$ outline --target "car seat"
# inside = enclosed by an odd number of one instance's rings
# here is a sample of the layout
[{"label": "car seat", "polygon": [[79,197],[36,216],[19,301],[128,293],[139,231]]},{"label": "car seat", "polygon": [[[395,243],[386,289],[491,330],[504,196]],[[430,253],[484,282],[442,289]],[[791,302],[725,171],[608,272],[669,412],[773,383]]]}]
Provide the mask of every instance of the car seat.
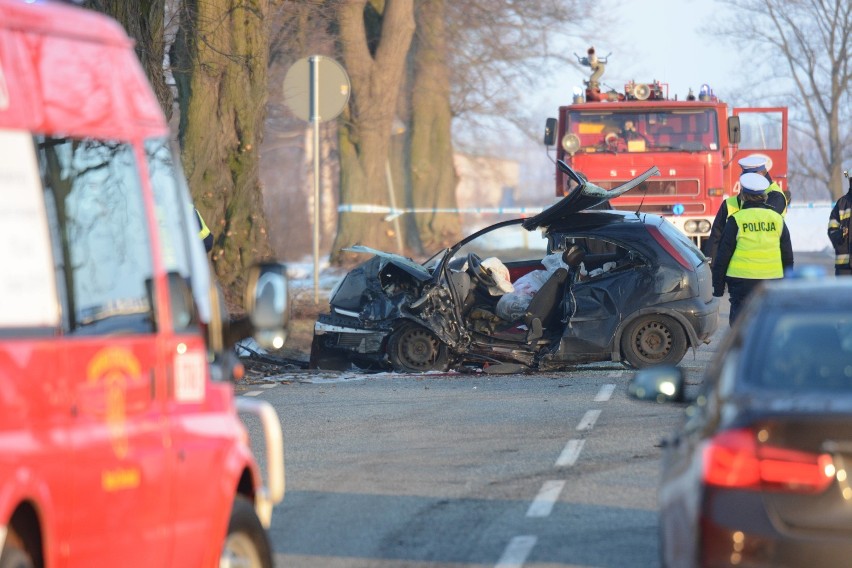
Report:
[{"label": "car seat", "polygon": [[528,341],[541,338],[544,330],[551,328],[555,323],[561,319],[561,310],[557,309],[563,300],[565,291],[565,285],[568,280],[569,274],[568,270],[564,268],[558,268],[534,295],[527,308],[524,318],[524,322],[529,331],[527,337]]}]

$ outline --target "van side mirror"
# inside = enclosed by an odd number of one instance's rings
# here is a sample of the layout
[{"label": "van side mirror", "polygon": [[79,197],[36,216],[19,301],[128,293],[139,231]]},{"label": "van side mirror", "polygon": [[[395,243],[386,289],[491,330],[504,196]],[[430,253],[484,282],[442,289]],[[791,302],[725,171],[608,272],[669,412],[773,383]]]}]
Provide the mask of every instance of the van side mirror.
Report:
[{"label": "van side mirror", "polygon": [[546,123],[544,137],[544,142],[545,146],[553,146],[555,141],[557,121],[555,118],[547,118]]},{"label": "van side mirror", "polygon": [[741,140],[740,117],[735,115],[727,118],[728,139],[731,145],[738,145]]},{"label": "van side mirror", "polygon": [[289,294],[289,285],[286,265],[275,262],[269,262],[252,266],[249,271],[244,305],[253,329],[253,336],[258,345],[266,349],[278,349],[283,346],[287,338],[291,310]]}]

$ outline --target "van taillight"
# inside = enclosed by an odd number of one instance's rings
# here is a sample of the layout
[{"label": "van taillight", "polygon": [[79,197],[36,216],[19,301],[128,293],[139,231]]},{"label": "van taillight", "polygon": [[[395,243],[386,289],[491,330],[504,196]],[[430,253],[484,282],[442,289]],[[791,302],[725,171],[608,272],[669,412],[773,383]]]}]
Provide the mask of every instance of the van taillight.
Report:
[{"label": "van taillight", "polygon": [[819,454],[789,449],[758,443],[755,432],[747,429],[725,431],[711,439],[703,450],[703,481],[710,485],[733,488],[784,492],[817,493],[824,491],[831,483],[835,471],[830,454]]},{"label": "van taillight", "polygon": [[646,228],[658,243],[682,266],[689,271],[693,271],[693,268],[686,260],[665,237],[659,230],[657,227],[648,225]]}]

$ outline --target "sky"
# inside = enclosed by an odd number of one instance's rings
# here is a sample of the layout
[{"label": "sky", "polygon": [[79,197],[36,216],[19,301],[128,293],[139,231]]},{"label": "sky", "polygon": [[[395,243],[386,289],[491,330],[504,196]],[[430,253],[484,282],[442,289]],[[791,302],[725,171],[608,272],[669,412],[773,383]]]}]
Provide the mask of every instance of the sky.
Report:
[{"label": "sky", "polygon": [[[610,24],[597,38],[591,33],[589,38],[599,57],[609,55],[602,83],[621,92],[625,83],[632,79],[640,83],[649,83],[655,80],[669,84],[669,98],[684,99],[690,87],[697,93],[703,83],[709,84],[720,98],[727,101],[744,81],[743,72],[737,68],[741,63],[741,55],[734,46],[708,34],[709,23],[731,13],[730,7],[716,0],[649,0],[622,2],[615,0],[603,0],[598,10],[600,19]],[[561,79],[543,93],[544,103],[549,99],[552,106],[558,106],[558,101],[569,96],[575,86],[584,88],[583,81],[588,79],[589,67],[569,68],[559,75]],[[575,45],[566,46],[568,53],[584,56],[589,46],[578,39]]]}]

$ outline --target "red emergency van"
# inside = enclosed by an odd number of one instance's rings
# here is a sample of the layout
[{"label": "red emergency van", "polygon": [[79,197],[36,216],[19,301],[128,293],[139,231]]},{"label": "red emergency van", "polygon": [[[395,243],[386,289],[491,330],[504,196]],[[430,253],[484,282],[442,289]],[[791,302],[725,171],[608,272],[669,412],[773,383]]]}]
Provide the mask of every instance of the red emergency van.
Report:
[{"label": "red emergency van", "polygon": [[[36,1],[0,0],[0,343],[0,568],[96,566],[272,566],[267,531],[273,505],[284,497],[284,468],[280,421],[271,406],[260,401],[241,401],[215,359],[229,348],[227,324],[196,227],[192,203],[170,142],[170,131],[124,30],[109,18],[74,6]],[[286,273],[282,264],[253,267],[248,301],[259,342],[280,344],[286,329]],[[266,468],[258,468],[247,431],[239,416],[244,411],[259,415],[266,444]]]}]

